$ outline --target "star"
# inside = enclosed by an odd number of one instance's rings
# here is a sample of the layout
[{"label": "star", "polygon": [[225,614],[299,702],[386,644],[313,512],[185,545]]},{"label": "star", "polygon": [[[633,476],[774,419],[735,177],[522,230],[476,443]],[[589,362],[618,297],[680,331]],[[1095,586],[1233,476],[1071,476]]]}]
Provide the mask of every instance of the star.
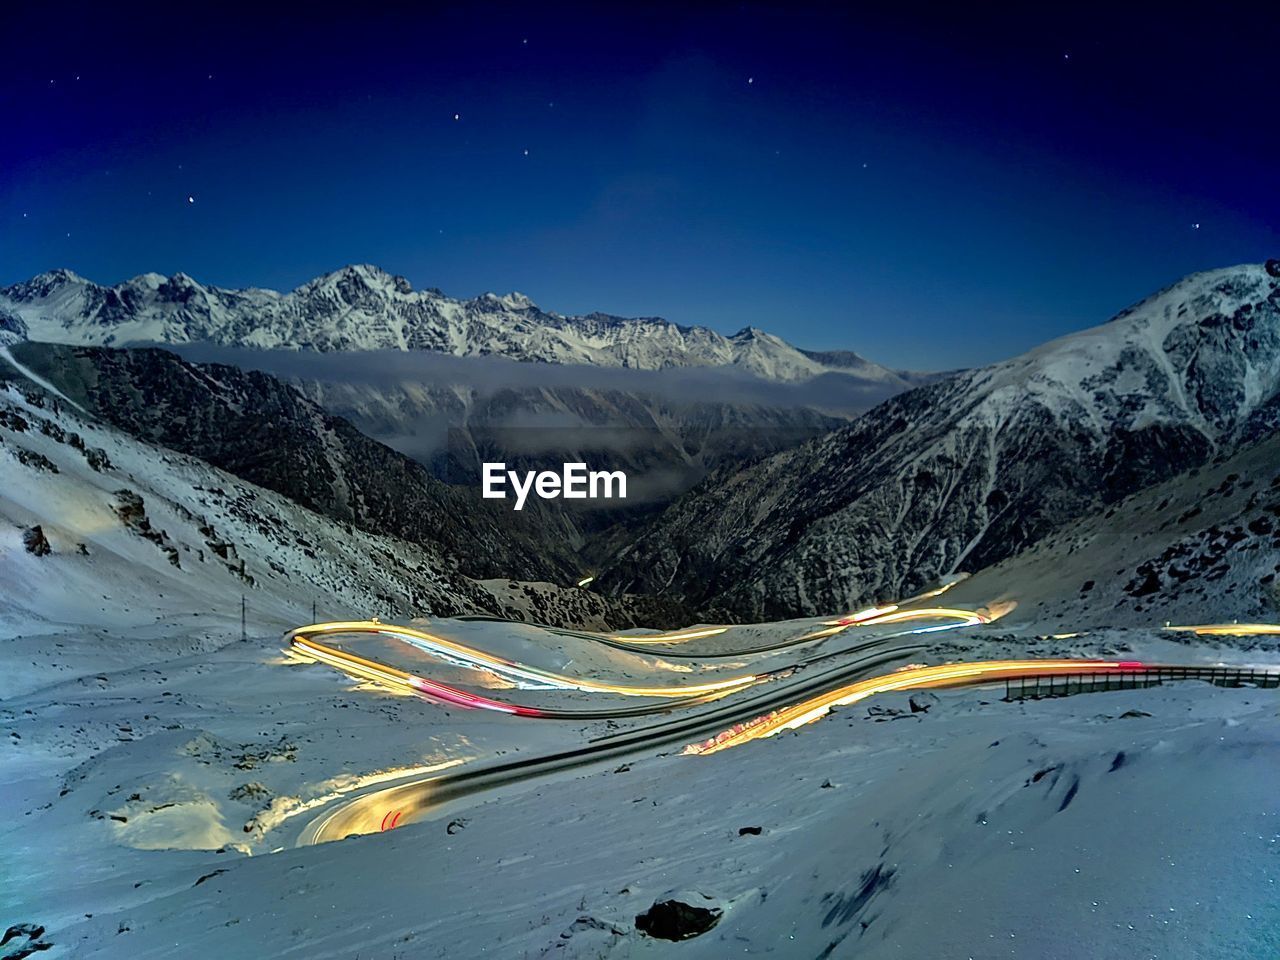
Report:
[{"label": "star", "polygon": [[453,113],[453,120],[455,121],[459,121],[460,119],[460,115],[459,113],[455,113],[454,115]]},{"label": "star", "polygon": [[1201,224],[1198,222],[1196,222],[1192,224],[1192,228],[1196,230],[1200,230]]},{"label": "star", "polygon": [[754,83],[754,77],[748,77],[747,82],[750,85]]},{"label": "star", "polygon": [[194,203],[194,196],[190,195],[186,198],[189,205]]},{"label": "star", "polygon": [[524,156],[528,156],[529,155],[529,151],[527,148],[523,150],[523,154]]}]

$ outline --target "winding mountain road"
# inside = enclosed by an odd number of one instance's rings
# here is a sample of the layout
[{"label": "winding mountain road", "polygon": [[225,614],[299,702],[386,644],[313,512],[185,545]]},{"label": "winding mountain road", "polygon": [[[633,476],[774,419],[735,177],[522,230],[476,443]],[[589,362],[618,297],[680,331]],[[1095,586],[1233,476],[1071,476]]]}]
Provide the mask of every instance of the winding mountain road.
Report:
[{"label": "winding mountain road", "polygon": [[[678,744],[686,755],[706,755],[815,721],[832,710],[886,692],[966,686],[1071,675],[1222,679],[1222,667],[1175,667],[1130,660],[1035,659],[903,666],[886,673],[884,668],[926,648],[911,636],[987,620],[983,614],[938,607],[905,612],[894,606],[823,623],[827,627],[899,626],[889,635],[878,631],[864,642],[832,652],[815,654],[782,667],[701,684],[661,686],[627,686],[561,675],[514,662],[423,631],[371,621],[338,622],[300,627],[285,636],[297,652],[356,676],[447,703],[534,718],[570,720],[623,718],[680,711],[678,716],[542,756],[471,765],[458,771],[419,775],[333,800],[295,836],[300,846],[395,828],[431,816],[468,797],[567,771],[608,764]],[[546,687],[642,697],[657,701],[636,706],[609,705],[594,709],[565,709],[525,706],[478,695],[354,655],[316,638],[364,634],[394,638],[449,659],[482,667]],[[823,630],[731,654],[736,657],[771,652],[809,640],[824,640],[834,633]],[[653,645],[632,643],[636,638],[565,631],[555,631],[652,653]],[[662,635],[668,644],[724,633],[728,628],[693,628]],[[1280,666],[1252,668],[1280,685]]]}]

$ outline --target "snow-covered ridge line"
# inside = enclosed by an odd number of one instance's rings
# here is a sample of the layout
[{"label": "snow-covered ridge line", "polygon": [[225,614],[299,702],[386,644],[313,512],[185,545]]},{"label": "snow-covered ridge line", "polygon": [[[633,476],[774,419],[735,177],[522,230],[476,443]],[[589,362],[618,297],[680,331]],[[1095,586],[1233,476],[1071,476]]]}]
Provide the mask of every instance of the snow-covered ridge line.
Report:
[{"label": "snow-covered ridge line", "polygon": [[415,292],[407,280],[374,266],[356,264],[318,278],[288,293],[252,288],[235,290],[202,284],[182,272],[169,278],[150,272],[112,286],[99,285],[68,270],[55,270],[0,290],[0,314],[15,318],[13,334],[37,340],[85,345],[204,342],[257,348],[344,351],[387,349],[432,351],[462,356],[496,355],[529,362],[586,364],[643,369],[734,366],[774,381],[802,381],[826,374],[839,374],[902,389],[928,378],[892,370],[847,351],[823,353],[803,350],[752,326],[727,337],[705,327],[680,325],[657,317],[623,318],[597,312],[573,317],[543,310],[523,294],[486,294],[470,299],[454,299],[433,288]]}]

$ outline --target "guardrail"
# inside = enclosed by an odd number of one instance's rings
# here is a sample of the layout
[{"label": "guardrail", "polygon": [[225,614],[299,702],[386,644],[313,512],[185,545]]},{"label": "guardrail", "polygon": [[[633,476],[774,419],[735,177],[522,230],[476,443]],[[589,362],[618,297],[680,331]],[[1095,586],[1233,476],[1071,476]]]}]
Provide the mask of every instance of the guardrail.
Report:
[{"label": "guardrail", "polygon": [[1005,681],[1006,700],[1037,699],[1075,695],[1081,693],[1146,688],[1172,681],[1198,680],[1222,687],[1280,688],[1280,668],[1236,667],[1176,667],[1155,666],[1141,670],[1098,673],[1087,672],[1041,676],[1010,678]]}]

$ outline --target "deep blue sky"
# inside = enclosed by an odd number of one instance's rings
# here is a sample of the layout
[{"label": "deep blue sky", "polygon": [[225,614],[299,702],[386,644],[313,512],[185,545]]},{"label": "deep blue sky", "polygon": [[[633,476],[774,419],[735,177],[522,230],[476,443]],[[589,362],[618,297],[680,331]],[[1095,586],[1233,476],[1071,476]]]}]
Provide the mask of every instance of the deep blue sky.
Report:
[{"label": "deep blue sky", "polygon": [[233,14],[231,5],[98,10],[53,4],[0,14],[0,284],[63,265],[104,283],[153,269],[229,286],[291,287],[349,262],[371,262],[456,296],[522,290],[549,310],[659,315],[730,332],[752,323],[811,348],[852,348],[886,364],[935,369],[991,361],[1097,321],[1188,272],[1280,255],[1280,75],[1274,50],[1280,17],[1241,7],[1118,13],[1059,4],[1055,11],[861,13],[762,5],[544,7],[529,3],[441,10],[300,7],[297,15]]}]

